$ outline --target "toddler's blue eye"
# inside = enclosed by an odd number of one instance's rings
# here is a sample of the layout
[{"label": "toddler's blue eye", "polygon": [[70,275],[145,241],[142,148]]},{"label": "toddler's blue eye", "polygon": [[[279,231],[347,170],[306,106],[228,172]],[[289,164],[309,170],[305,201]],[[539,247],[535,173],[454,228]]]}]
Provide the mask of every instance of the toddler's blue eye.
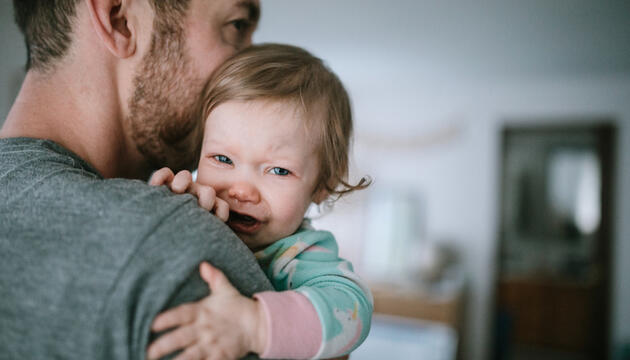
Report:
[{"label": "toddler's blue eye", "polygon": [[271,172],[276,175],[285,176],[289,175],[290,173],[290,171],[286,169],[278,167],[275,167],[271,169]]},{"label": "toddler's blue eye", "polygon": [[215,160],[216,160],[222,163],[230,164],[230,165],[232,164],[232,160],[226,156],[222,155],[216,155],[214,156]]}]

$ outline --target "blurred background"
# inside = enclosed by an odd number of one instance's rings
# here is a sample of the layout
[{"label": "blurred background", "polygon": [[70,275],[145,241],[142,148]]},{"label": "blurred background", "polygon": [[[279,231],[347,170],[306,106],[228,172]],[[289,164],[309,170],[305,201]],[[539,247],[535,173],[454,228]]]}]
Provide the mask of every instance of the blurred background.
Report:
[{"label": "blurred background", "polygon": [[[335,203],[333,210],[317,218],[315,226],[333,231],[339,241],[342,255],[352,260],[358,272],[373,285],[377,315],[370,338],[352,355],[353,359],[405,358],[434,359],[630,359],[630,121],[630,1],[546,0],[514,1],[394,1],[356,0],[334,1],[263,0],[263,15],[255,42],[284,42],[304,47],[325,60],[345,84],[354,102],[355,140],[351,177],[372,176],[373,185]],[[0,2],[0,125],[6,115],[22,80],[25,51],[21,36],[13,23],[11,2]]]}]

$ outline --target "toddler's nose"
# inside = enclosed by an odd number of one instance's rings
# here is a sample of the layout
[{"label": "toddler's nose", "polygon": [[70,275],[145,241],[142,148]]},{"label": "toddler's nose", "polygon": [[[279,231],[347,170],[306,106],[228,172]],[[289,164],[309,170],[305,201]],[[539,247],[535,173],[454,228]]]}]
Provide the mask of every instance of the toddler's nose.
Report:
[{"label": "toddler's nose", "polygon": [[243,202],[247,202],[258,203],[260,200],[260,195],[256,187],[249,183],[245,182],[239,182],[233,184],[228,191],[228,195],[233,198],[239,201]]}]

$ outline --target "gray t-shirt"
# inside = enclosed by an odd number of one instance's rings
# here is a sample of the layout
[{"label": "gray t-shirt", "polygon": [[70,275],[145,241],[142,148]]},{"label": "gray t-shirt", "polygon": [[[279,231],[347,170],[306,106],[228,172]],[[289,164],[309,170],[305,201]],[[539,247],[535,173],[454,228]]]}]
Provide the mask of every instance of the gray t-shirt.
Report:
[{"label": "gray t-shirt", "polygon": [[139,180],[103,179],[94,168],[68,150],[51,141],[26,138],[0,139],[0,358],[17,359],[61,358],[72,359],[142,359],[150,339],[150,325],[155,315],[166,308],[208,295],[208,288],[198,275],[198,264],[205,259],[223,270],[236,287],[245,295],[272,289],[249,250],[221,221],[197,206],[196,199],[189,195],[173,195],[164,187],[151,187]]}]

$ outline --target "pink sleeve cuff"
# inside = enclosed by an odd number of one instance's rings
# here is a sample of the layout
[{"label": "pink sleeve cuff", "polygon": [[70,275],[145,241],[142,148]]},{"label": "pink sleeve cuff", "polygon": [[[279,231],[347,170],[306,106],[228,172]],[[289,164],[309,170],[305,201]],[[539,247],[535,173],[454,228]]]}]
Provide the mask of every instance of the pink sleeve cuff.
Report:
[{"label": "pink sleeve cuff", "polygon": [[301,359],[314,357],[320,348],[322,340],[322,327],[315,308],[306,296],[294,291],[275,292],[268,291],[255,294],[254,298],[258,300],[263,307],[267,321],[267,341],[264,353],[258,355],[262,358],[290,358]]}]

